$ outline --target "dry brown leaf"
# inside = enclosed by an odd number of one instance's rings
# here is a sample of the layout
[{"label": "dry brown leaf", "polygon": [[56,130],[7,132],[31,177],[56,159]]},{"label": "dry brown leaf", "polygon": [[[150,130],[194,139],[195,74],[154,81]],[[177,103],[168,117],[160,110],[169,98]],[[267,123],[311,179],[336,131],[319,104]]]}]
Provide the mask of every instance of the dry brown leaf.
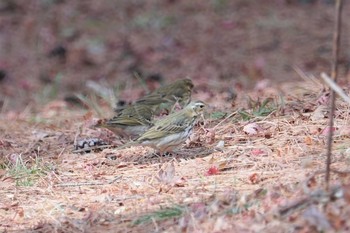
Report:
[{"label": "dry brown leaf", "polygon": [[214,129],[208,129],[205,135],[205,139],[207,144],[211,144],[215,142],[215,134],[216,136],[215,131]]},{"label": "dry brown leaf", "polygon": [[320,105],[319,105],[311,115],[310,119],[313,121],[318,121],[327,117],[328,115],[328,106]]},{"label": "dry brown leaf", "polygon": [[306,136],[304,139],[305,144],[308,145],[312,145],[313,144],[313,140],[310,136]]},{"label": "dry brown leaf", "polygon": [[259,175],[256,173],[254,173],[249,176],[249,181],[253,184],[257,184],[260,180]]},{"label": "dry brown leaf", "polygon": [[18,207],[16,213],[19,217],[23,218],[24,216],[24,211],[23,207]]},{"label": "dry brown leaf", "polygon": [[82,116],[83,120],[86,121],[90,120],[93,116],[93,112],[92,111],[88,111],[87,113]]},{"label": "dry brown leaf", "polygon": [[178,180],[179,182],[179,178],[175,176],[175,168],[174,161],[172,161],[172,162],[164,164],[160,170],[158,172],[157,180],[162,183],[168,185],[175,185]]},{"label": "dry brown leaf", "polygon": [[221,171],[231,168],[232,166],[230,162],[231,161],[225,160],[223,161],[222,161],[218,163],[218,167],[219,171]]},{"label": "dry brown leaf", "polygon": [[196,133],[192,133],[188,139],[186,141],[186,143],[185,141],[187,147],[188,147],[192,145],[197,145],[201,143],[200,140],[200,135]]}]

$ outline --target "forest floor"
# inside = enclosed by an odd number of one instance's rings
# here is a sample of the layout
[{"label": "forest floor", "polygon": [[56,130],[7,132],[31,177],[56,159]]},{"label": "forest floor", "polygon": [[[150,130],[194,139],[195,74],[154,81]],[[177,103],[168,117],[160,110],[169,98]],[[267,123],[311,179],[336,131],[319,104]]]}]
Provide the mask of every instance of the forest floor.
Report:
[{"label": "forest floor", "polygon": [[[166,1],[114,1],[72,0],[34,1],[29,5],[20,0],[9,0],[0,3],[0,115],[0,232],[284,232],[350,232],[350,182],[349,178],[350,148],[349,106],[341,100],[337,100],[334,129],[327,128],[329,93],[317,77],[320,72],[329,72],[331,59],[334,6],[326,1],[292,1],[270,0],[257,7],[256,1],[182,1],[178,0]],[[121,150],[112,148],[86,153],[73,153],[75,141],[96,139],[119,144],[124,141],[106,129],[94,128],[97,119],[112,117],[114,103],[131,102],[162,84],[189,76],[195,85],[192,98],[209,104],[205,116],[197,125],[191,138],[174,155],[158,156],[151,148],[135,146]],[[325,191],[325,160],[327,135],[331,129],[334,133],[331,181],[329,191]],[[348,94],[349,62],[347,51],[341,49],[340,70],[340,84]],[[349,47],[349,21],[344,20],[343,47]],[[348,19],[350,4],[346,2],[343,17]]]},{"label": "forest floor", "polygon": [[[350,162],[349,143],[349,107],[340,100],[337,105],[332,169],[339,172],[332,173],[330,197],[323,191],[325,186],[324,178],[326,137],[329,131],[327,109],[323,104],[327,101],[327,95],[322,94],[322,85],[318,86],[310,81],[278,86],[279,88],[265,88],[263,92],[252,91],[248,96],[240,92],[235,102],[219,101],[227,104],[220,109],[210,107],[202,123],[197,125],[194,135],[174,156],[157,156],[152,149],[145,147],[133,147],[121,150],[110,148],[103,151],[79,154],[72,152],[75,139],[95,138],[117,140],[108,130],[90,127],[95,120],[91,112],[69,109],[63,101],[53,101],[35,116],[22,114],[19,119],[1,118],[0,128],[4,133],[1,139],[0,149],[6,156],[2,157],[0,225],[2,230],[15,230],[39,232],[248,232],[285,232],[290,230],[300,232],[327,231],[332,230],[341,231],[349,229],[349,175],[347,168]],[[197,92],[193,97],[198,100],[203,93]]]}]

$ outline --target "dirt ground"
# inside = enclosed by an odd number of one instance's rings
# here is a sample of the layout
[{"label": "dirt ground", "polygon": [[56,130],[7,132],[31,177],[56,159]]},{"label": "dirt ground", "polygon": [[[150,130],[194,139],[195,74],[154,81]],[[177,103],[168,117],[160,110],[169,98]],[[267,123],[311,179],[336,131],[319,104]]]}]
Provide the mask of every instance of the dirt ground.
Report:
[{"label": "dirt ground", "polygon": [[[350,162],[349,141],[349,106],[338,99],[334,129],[327,128],[329,95],[318,76],[320,72],[329,72],[331,63],[334,8],[332,1],[306,1],[268,0],[262,4],[252,0],[232,1],[220,0],[204,1],[158,0],[144,1],[40,0],[28,2],[23,0],[7,0],[0,3],[0,232],[291,232],[350,232],[350,192],[348,167]],[[89,153],[73,153],[74,141],[95,138],[111,143],[123,143],[122,139],[107,130],[93,127],[97,119],[112,117],[115,103],[129,103],[161,85],[183,77],[190,77],[195,85],[192,97],[208,103],[206,115],[196,126],[194,135],[173,155],[159,156],[150,148],[137,146],[121,150],[110,148]],[[344,1],[342,47],[340,54],[340,85],[349,93],[349,25],[350,3]],[[334,133],[331,185],[328,192],[324,192],[324,173],[327,134],[331,129]]]}]

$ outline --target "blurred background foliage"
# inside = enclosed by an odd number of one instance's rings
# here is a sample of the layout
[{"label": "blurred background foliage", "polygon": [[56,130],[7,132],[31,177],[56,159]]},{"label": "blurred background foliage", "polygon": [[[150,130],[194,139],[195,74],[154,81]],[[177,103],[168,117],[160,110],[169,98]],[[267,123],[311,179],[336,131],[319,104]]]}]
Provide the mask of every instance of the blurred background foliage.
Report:
[{"label": "blurred background foliage", "polygon": [[[137,98],[147,90],[157,87],[151,83],[169,82],[178,78],[191,77],[199,88],[215,88],[219,91],[227,91],[233,87],[252,88],[257,81],[268,79],[274,82],[290,81],[298,78],[292,66],[297,66],[307,72],[317,74],[322,71],[329,72],[332,42],[334,3],[330,0],[268,0],[264,1],[246,0],[231,1],[227,0],[117,0],[0,0],[0,110],[20,109],[29,104],[39,107],[52,100],[59,99],[74,102],[76,94],[86,95],[106,88],[113,91],[113,102],[123,99],[130,101]],[[341,73],[343,77],[349,73],[349,49],[343,49],[341,53]],[[349,48],[349,23],[344,20],[343,48]],[[344,8],[344,19],[350,15],[349,4],[346,0]],[[102,91],[99,95],[111,95]]]}]

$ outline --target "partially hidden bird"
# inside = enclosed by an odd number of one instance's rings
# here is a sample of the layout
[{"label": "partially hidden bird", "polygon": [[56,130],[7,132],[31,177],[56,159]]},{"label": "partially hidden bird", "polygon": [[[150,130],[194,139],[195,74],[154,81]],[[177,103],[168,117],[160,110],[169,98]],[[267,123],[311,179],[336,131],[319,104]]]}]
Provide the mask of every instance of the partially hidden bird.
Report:
[{"label": "partially hidden bird", "polygon": [[169,113],[177,102],[182,108],[188,104],[191,100],[191,96],[194,85],[190,79],[180,79],[170,84],[163,86],[159,88],[147,95],[137,100],[136,100],[135,104],[141,104],[149,106],[154,110],[154,114],[156,115],[160,114],[164,109]]},{"label": "partially hidden bird", "polygon": [[133,138],[137,137],[143,133],[153,125],[152,121],[154,116],[154,111],[150,106],[139,104],[134,104],[127,107],[117,114],[117,115],[110,119],[97,125],[97,127],[101,127],[106,128],[110,130],[116,134],[124,137],[128,137]]},{"label": "partially hidden bird", "polygon": [[182,108],[188,104],[191,100],[191,93],[194,86],[190,79],[181,79],[159,88],[147,95],[137,100],[132,104],[124,108],[112,118],[96,125],[98,127],[107,128],[120,136],[132,138],[139,136],[151,127],[154,116],[160,115],[164,111],[170,113],[177,102]]},{"label": "partially hidden bird", "polygon": [[186,140],[192,133],[195,124],[197,120],[198,116],[202,115],[206,105],[203,101],[194,101],[189,103],[186,107],[179,111],[171,114],[155,122],[153,126],[145,132],[139,137],[136,140],[129,143],[125,144],[117,149],[121,149],[135,145],[149,146],[157,150],[162,154],[166,152],[172,152],[174,148],[176,148],[186,141]]}]

